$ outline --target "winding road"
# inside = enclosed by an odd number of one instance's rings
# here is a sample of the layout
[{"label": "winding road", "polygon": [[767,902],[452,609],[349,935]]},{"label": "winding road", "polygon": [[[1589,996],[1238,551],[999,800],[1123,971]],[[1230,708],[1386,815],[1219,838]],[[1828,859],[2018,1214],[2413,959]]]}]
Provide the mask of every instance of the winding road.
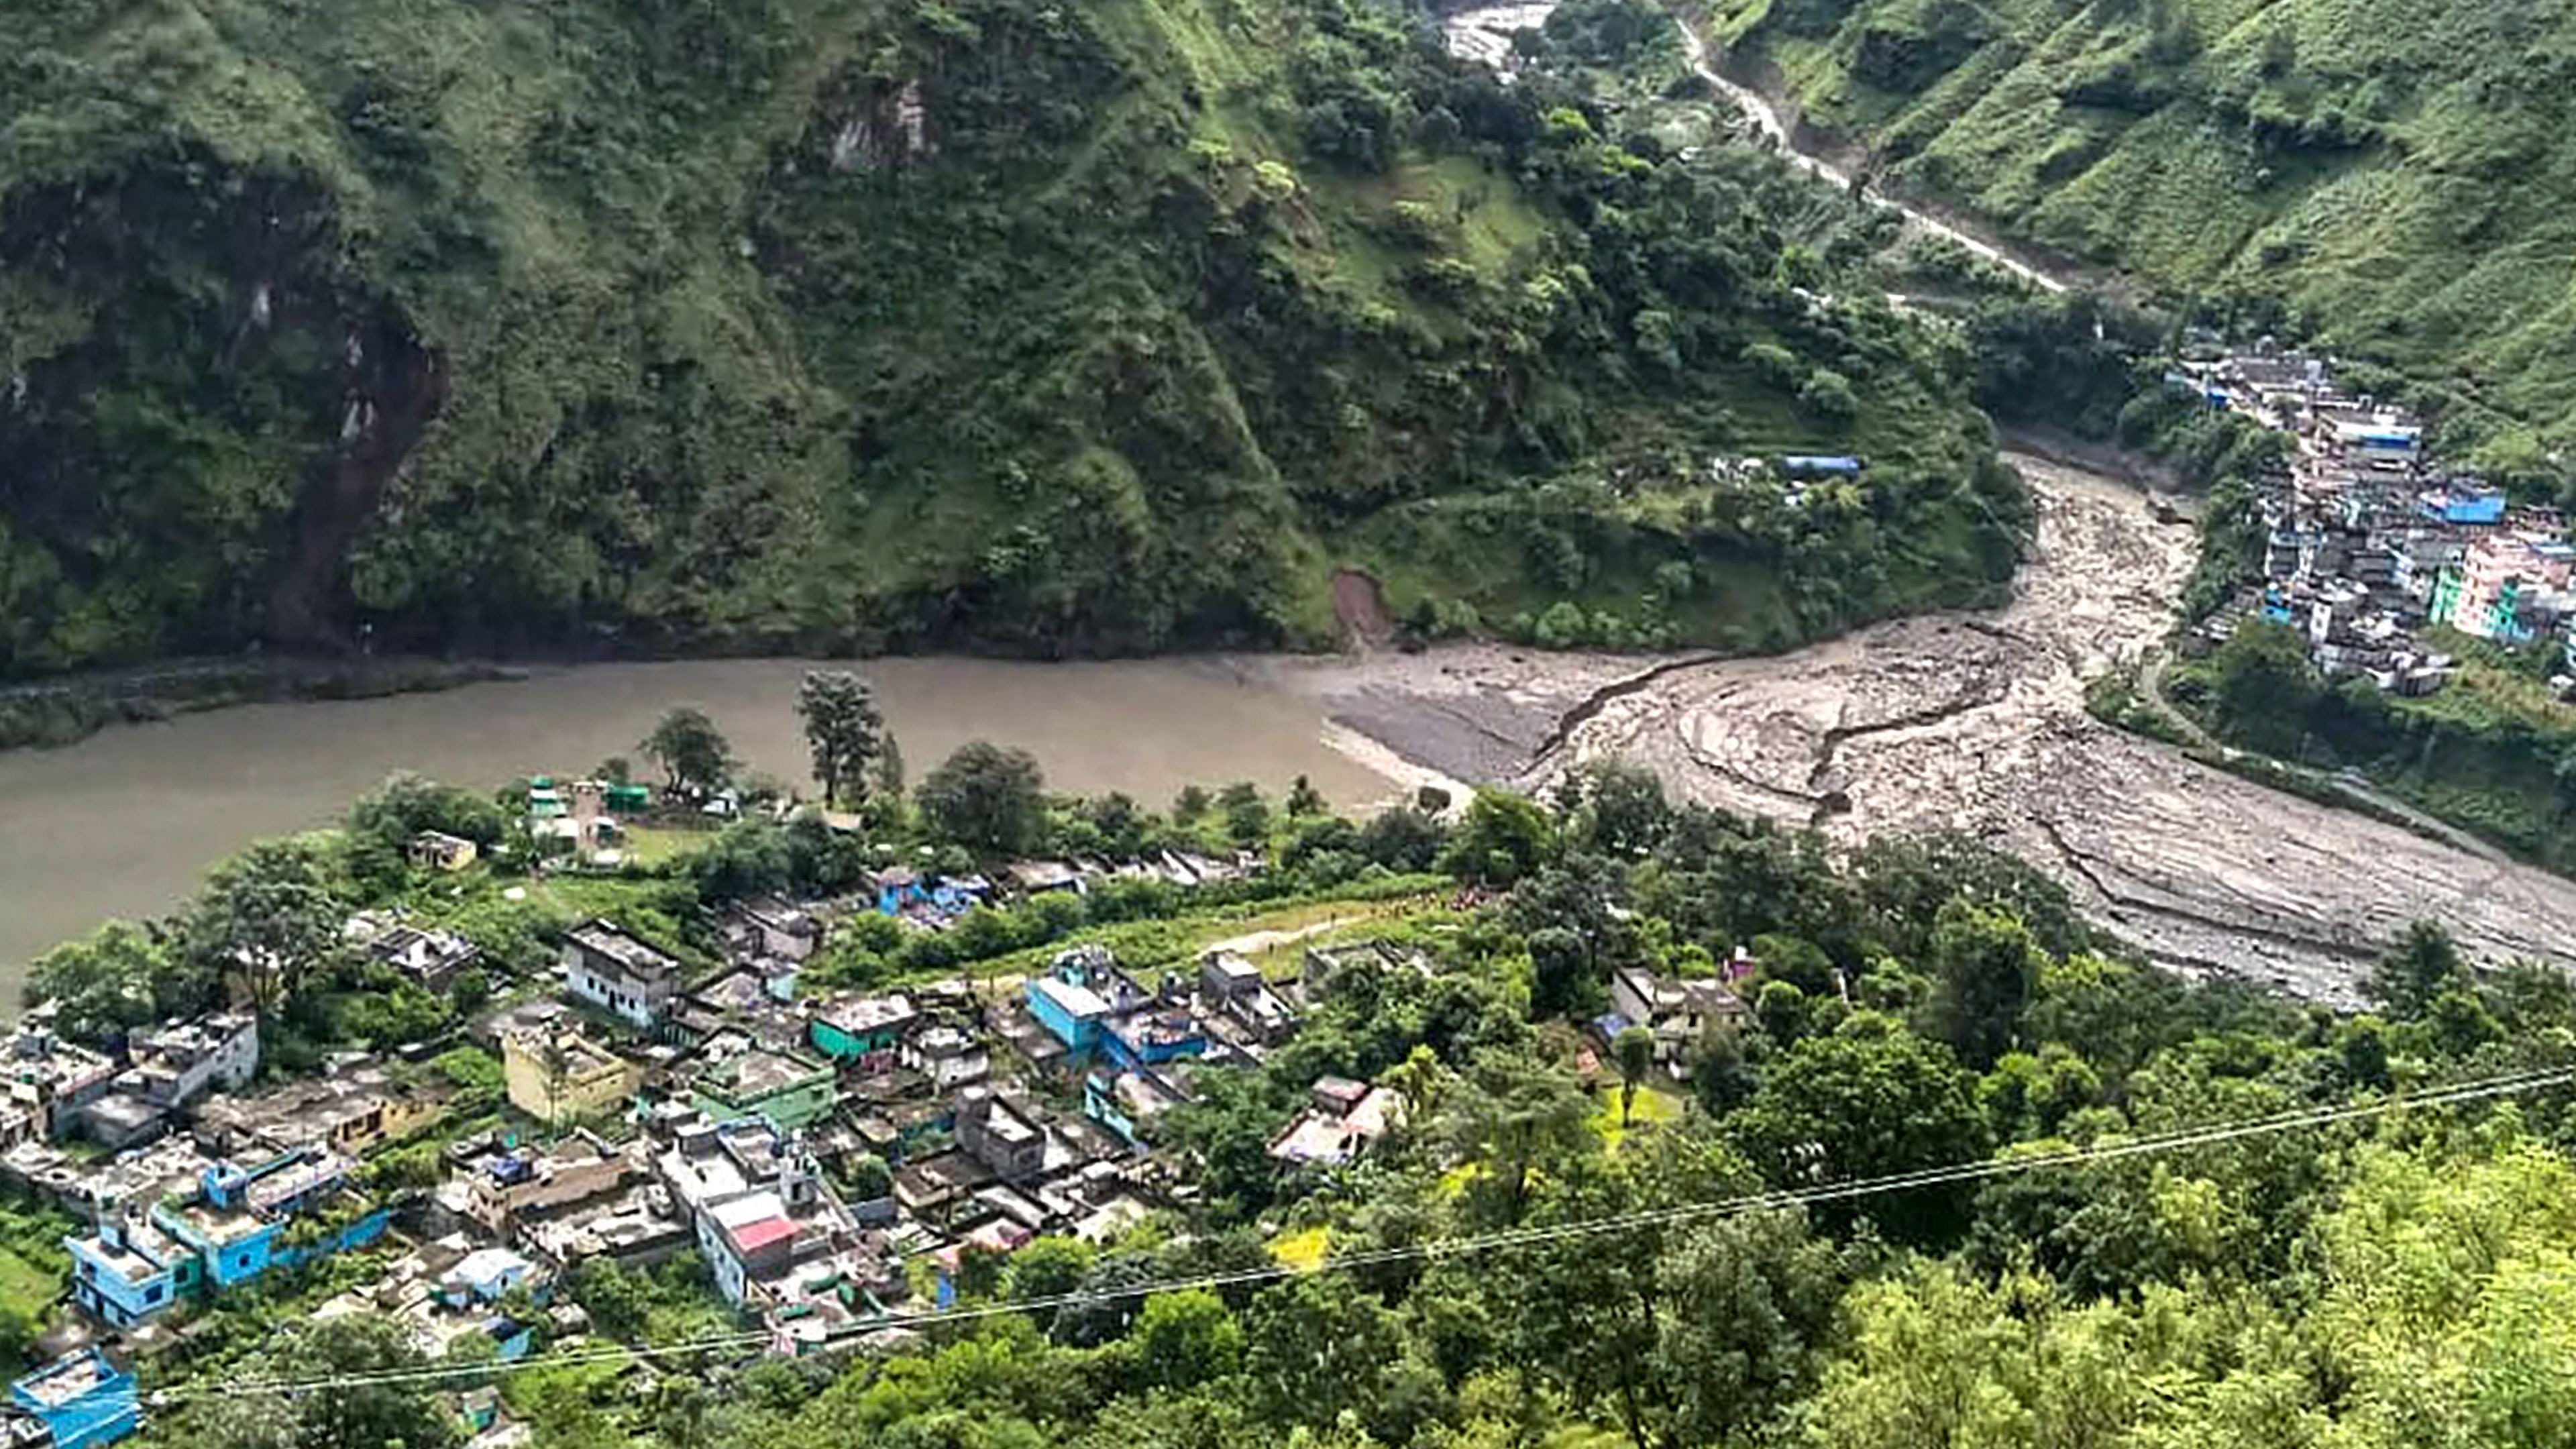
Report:
[{"label": "winding road", "polygon": [[[1798,149],[1790,126],[1770,98],[1725,76],[1716,65],[1707,43],[1686,21],[1677,16],[1671,18],[1695,73],[1727,97],[1790,163],[1839,189],[1850,189],[1852,174],[1823,157]],[[1520,3],[1485,6],[1452,12],[1441,21],[1451,51],[1498,69],[1509,70],[1511,32],[1539,27],[1555,8],[1553,0],[1524,0]],[[2069,292],[2072,280],[2012,256],[1998,243],[1918,207],[1882,197],[1879,203],[1896,209],[1914,229],[1945,238],[1991,264],[2048,292]]]}]

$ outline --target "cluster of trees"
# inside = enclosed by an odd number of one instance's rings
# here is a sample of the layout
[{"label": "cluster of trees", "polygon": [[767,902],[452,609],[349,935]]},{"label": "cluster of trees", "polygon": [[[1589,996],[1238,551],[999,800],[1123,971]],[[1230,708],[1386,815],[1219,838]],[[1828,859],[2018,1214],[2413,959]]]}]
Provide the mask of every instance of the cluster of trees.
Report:
[{"label": "cluster of trees", "polygon": [[[1837,861],[1817,841],[1666,803],[1650,778],[1616,767],[1583,772],[1546,803],[1481,796],[1452,842],[1451,869],[1509,887],[1467,923],[1412,933],[1432,968],[1355,964],[1296,1036],[1258,1069],[1206,1074],[1156,1132],[1196,1182],[1184,1206],[1104,1245],[1045,1238],[1008,1257],[967,1253],[953,1282],[965,1304],[1004,1311],[941,1325],[892,1355],[706,1365],[642,1396],[536,1369],[503,1381],[542,1449],[644,1444],[693,1449],[804,1442],[1034,1449],[1034,1445],[1478,1449],[1586,1439],[1652,1448],[2053,1444],[2098,1449],[2249,1443],[2510,1446],[2549,1442],[2567,1416],[2576,1351],[2554,1326],[2576,1302],[2576,1176],[2568,1089],[2249,1136],[1799,1207],[1685,1211],[1736,1196],[2031,1155],[2569,1061],[2576,987],[2538,967],[2472,971],[2437,927],[2415,927],[2369,975],[2373,1012],[2342,1016],[2222,983],[2188,983],[2105,948],[2046,878],[1966,840],[1879,842]],[[1741,945],[1758,961],[1741,1021],[1715,1027],[1690,1056],[1687,1090],[1653,1076],[1634,1035],[1588,1066],[1577,1035],[1614,964],[1705,974]],[[147,1431],[164,1442],[214,1446],[451,1441],[443,1406],[398,1382],[337,1403],[309,1395],[262,1417],[218,1398],[179,1398]],[[1380,1082],[1405,1104],[1397,1131],[1352,1167],[1288,1171],[1264,1147],[1325,1072]],[[574,1285],[601,1334],[639,1342],[685,1331],[685,1312],[656,1281],[598,1271]],[[311,1367],[398,1362],[362,1321],[296,1327],[274,1349]],[[1261,1282],[1280,1234],[1316,1239],[1357,1265]],[[1502,1232],[1506,1241],[1471,1254],[1412,1256],[1425,1243]]]},{"label": "cluster of trees", "polygon": [[2576,869],[2576,847],[2570,847],[2565,826],[2576,813],[2576,717],[2557,701],[2547,681],[2565,668],[2560,641],[2547,636],[2517,651],[2457,634],[2440,637],[2461,662],[2452,680],[2430,698],[2390,697],[2365,678],[2328,682],[2309,660],[2306,636],[2287,625],[2251,619],[2209,658],[2176,671],[2173,694],[2227,740],[2281,759],[2325,769],[2358,768],[2388,787],[2421,799],[2426,808],[2560,871]]}]

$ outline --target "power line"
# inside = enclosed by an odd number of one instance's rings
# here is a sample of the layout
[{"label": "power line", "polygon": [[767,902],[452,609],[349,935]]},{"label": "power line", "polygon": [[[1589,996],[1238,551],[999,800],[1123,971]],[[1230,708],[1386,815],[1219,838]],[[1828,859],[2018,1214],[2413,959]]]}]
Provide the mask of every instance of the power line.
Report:
[{"label": "power line", "polygon": [[[1832,1204],[2048,1170],[2099,1164],[2381,1117],[2410,1108],[2457,1105],[2576,1083],[2576,1066],[2522,1072],[2364,1102],[2297,1110],[2261,1118],[2172,1129],[2101,1143],[1724,1198],[1565,1223],[1538,1225],[1327,1256],[1308,1266],[1273,1264],[1095,1290],[1079,1290],[1018,1301],[924,1309],[877,1315],[824,1342],[829,1347],[877,1332],[1138,1299],[1163,1293],[1251,1286],[1319,1272],[1343,1272],[1418,1260],[1429,1261],[1749,1213]],[[156,1390],[149,1401],[160,1406],[193,1395],[289,1395],[333,1389],[436,1383],[513,1372],[664,1355],[687,1356],[758,1347],[775,1341],[775,1333],[763,1330],[706,1337],[642,1350],[621,1345],[561,1351],[509,1364],[441,1364],[303,1379],[253,1379]]]}]

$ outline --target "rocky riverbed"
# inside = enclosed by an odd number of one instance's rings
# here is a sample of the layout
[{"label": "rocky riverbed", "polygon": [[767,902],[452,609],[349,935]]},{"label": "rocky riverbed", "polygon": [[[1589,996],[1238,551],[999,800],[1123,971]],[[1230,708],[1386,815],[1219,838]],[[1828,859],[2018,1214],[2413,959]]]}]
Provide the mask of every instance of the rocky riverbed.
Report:
[{"label": "rocky riverbed", "polygon": [[1887,831],[1960,830],[2011,849],[2060,878],[2095,918],[2168,965],[2240,975],[2327,1001],[2350,1001],[2377,946],[2420,917],[2443,920],[2481,958],[2526,957],[2576,969],[2576,883],[2523,865],[2502,865],[2389,825],[2269,790],[2096,722],[2083,712],[2082,681],[2161,638],[2192,559],[2190,529],[2155,522],[2144,492],[2096,474],[2016,455],[2041,504],[2040,534],[2011,604],[1992,612],[1934,616],[1873,626],[1826,644],[1770,658],[1639,661],[1482,647],[1288,669],[1287,682],[1322,695],[1333,721],[1433,775],[1538,788],[1581,761],[1616,754],[1654,767],[1676,797],[1825,831],[1837,843]]}]

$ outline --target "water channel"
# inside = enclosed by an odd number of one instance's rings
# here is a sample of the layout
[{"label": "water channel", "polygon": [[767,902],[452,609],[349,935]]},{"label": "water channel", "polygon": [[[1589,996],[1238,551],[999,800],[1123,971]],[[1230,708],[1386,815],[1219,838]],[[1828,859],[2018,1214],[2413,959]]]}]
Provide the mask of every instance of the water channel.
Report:
[{"label": "water channel", "polygon": [[[211,862],[258,838],[322,825],[391,771],[404,768],[480,789],[535,771],[580,772],[634,747],[666,707],[686,701],[706,708],[749,766],[808,789],[806,756],[791,705],[804,660],[725,660],[580,666],[444,692],[363,701],[254,705],[106,732],[62,751],[0,753],[0,1011],[12,1005],[29,958],[109,917],[157,913],[186,896]],[[1275,795],[1301,773],[1338,804],[1358,805],[1388,794],[1391,781],[1326,744],[1323,705],[1283,684],[1275,664],[1254,671],[1209,658],[1048,664],[908,657],[867,663],[916,780],[958,744],[976,736],[1029,748],[1044,765],[1051,789],[1089,793],[1120,789],[1161,806],[1183,785],[1251,779]]]}]

